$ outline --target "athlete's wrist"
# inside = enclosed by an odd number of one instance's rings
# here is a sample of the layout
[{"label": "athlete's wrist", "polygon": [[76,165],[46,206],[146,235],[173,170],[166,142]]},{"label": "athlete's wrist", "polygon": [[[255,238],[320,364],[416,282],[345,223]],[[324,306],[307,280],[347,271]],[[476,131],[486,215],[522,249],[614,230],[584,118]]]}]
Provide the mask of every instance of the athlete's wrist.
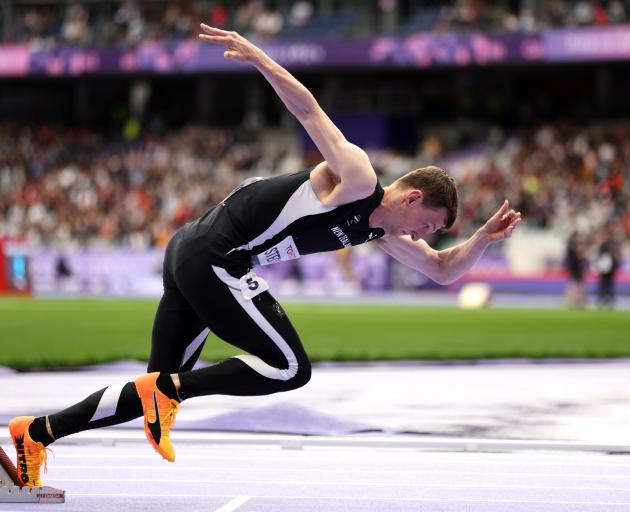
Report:
[{"label": "athlete's wrist", "polygon": [[260,48],[256,46],[252,45],[253,47],[251,52],[250,63],[257,67],[260,71],[265,70],[270,70],[275,62]]},{"label": "athlete's wrist", "polygon": [[486,246],[491,244],[492,242],[492,238],[486,226],[483,226],[477,230],[473,236],[473,238],[476,238],[478,242],[485,244]]}]

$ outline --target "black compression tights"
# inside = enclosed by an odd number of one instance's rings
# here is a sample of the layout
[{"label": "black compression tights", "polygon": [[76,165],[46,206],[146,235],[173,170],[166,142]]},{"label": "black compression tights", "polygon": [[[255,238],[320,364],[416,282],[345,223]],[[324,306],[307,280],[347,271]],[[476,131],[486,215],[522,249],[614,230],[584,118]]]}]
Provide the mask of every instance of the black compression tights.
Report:
[{"label": "black compression tights", "polygon": [[[153,328],[151,353],[148,368],[148,372],[178,373],[181,384],[179,394],[182,399],[214,394],[246,396],[263,395],[294,389],[308,383],[311,373],[310,363],[297,334],[282,308],[267,291],[247,300],[239,289],[239,281],[221,268],[208,266],[201,258],[188,260],[182,267],[173,270],[170,263],[168,246],[164,275],[165,292],[158,306]],[[50,426],[55,439],[84,430],[113,425],[131,420],[142,415],[142,407],[132,381],[102,389],[69,408],[49,416]],[[245,351],[246,355],[234,357],[205,368],[191,370],[200,354],[209,331],[231,344]]]}]

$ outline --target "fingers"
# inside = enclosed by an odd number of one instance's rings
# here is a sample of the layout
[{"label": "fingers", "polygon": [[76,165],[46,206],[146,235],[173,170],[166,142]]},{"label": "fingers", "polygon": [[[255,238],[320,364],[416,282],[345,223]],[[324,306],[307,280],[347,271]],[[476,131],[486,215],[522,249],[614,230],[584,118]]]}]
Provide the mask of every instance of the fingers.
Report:
[{"label": "fingers", "polygon": [[203,31],[209,34],[214,35],[222,36],[226,36],[230,35],[230,32],[214,27],[212,27],[201,22],[200,26]]},{"label": "fingers", "polygon": [[227,36],[217,36],[213,35],[199,34],[199,38],[205,40],[212,42],[221,43],[227,43],[229,39]]},{"label": "fingers", "polygon": [[506,213],[502,215],[501,220],[505,222],[506,219],[510,221],[515,218],[521,216],[520,212],[516,212],[512,209],[511,209]]},{"label": "fingers", "polygon": [[509,204],[507,200],[506,199],[499,209],[494,215],[493,218],[499,218],[503,219],[508,208],[509,208]]},{"label": "fingers", "polygon": [[242,58],[239,58],[239,56],[238,52],[229,50],[224,52],[224,58],[229,59],[242,60]]},{"label": "fingers", "polygon": [[198,35],[199,39],[205,40],[210,42],[227,44],[229,41],[234,40],[235,33],[226,31],[213,27],[207,25],[202,23],[200,26],[205,33]]},{"label": "fingers", "polygon": [[507,238],[511,237],[515,229],[522,220],[519,212],[519,216],[512,221],[510,225],[506,228],[505,233],[505,237]]}]

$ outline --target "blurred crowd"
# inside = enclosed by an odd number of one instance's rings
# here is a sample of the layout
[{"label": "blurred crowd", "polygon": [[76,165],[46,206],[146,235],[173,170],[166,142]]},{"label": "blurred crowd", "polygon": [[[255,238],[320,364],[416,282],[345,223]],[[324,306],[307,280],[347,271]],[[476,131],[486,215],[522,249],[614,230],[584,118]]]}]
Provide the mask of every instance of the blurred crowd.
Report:
[{"label": "blurred crowd", "polygon": [[593,233],[610,224],[624,238],[630,238],[630,126],[623,122],[611,122],[586,126],[570,123],[546,124],[508,134],[496,125],[485,129],[478,126],[470,127],[477,135],[478,144],[469,140],[466,148],[457,148],[457,134],[451,127],[442,132],[438,129],[421,141],[415,155],[407,156],[391,151],[372,152],[372,161],[387,174],[400,175],[407,169],[437,163],[444,166],[457,180],[460,190],[460,217],[450,236],[468,236],[493,213],[498,206],[506,197],[514,207],[523,213],[525,225],[534,228],[550,229],[567,238],[575,230],[585,234]]},{"label": "blurred crowd", "polygon": [[248,36],[262,39],[280,37],[337,37],[374,35],[382,33],[404,34],[416,31],[467,31],[476,30],[512,32],[534,32],[550,27],[585,26],[627,23],[630,15],[630,0],[559,0],[520,2],[520,9],[511,8],[514,2],[483,0],[462,0],[413,2],[409,0],[380,0],[363,4],[360,10],[352,0],[335,2],[319,0],[233,0],[106,0],[102,1],[4,0],[0,9],[0,39],[6,43],[32,43],[42,45],[65,43],[84,45],[133,44],[148,40],[179,40],[197,37],[199,23],[203,21],[219,27],[238,31]]},{"label": "blurred crowd", "polygon": [[[164,245],[176,229],[222,199],[236,184],[248,177],[306,169],[316,161],[315,155],[304,155],[297,144],[263,142],[246,130],[193,125],[160,134],[148,132],[135,139],[111,138],[89,130],[69,130],[46,125],[26,126],[0,125],[0,236],[24,238],[34,245],[122,245],[136,248]],[[480,144],[460,148],[438,129],[419,142],[415,155],[389,150],[369,150],[370,157],[384,186],[412,168],[438,163],[457,178],[460,191],[460,217],[448,237],[470,236],[496,209],[506,197],[523,214],[525,223],[533,228],[550,228],[567,238],[572,230],[590,234],[611,225],[624,238],[630,238],[630,127],[625,123],[605,123],[587,127],[571,124],[545,125],[509,134],[494,126]]]},{"label": "blurred crowd", "polygon": [[65,130],[45,125],[34,127],[20,127],[13,125],[0,125],[0,236],[21,237],[36,245],[124,245],[138,248],[165,244],[175,229],[221,199],[249,172],[265,161],[260,154],[260,146],[241,131],[192,126],[162,135],[146,134],[140,140],[108,139],[95,132],[84,130]]}]

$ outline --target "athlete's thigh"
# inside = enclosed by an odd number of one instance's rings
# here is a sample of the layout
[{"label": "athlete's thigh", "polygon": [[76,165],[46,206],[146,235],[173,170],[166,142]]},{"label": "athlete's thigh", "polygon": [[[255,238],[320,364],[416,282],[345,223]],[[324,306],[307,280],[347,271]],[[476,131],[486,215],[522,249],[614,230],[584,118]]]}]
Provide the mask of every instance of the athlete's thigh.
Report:
[{"label": "athlete's thigh", "polygon": [[307,357],[298,334],[282,307],[269,292],[265,291],[249,301],[240,302],[236,300],[228,306],[234,316],[239,321],[213,324],[217,335],[227,342],[257,356],[269,364],[276,367],[287,367],[290,361],[305,361]]},{"label": "athlete's thigh", "polygon": [[[286,366],[288,359],[295,357],[299,360],[307,358],[298,335],[283,309],[268,291],[263,292],[250,299],[245,298],[240,290],[239,281],[222,268],[206,266],[194,279],[189,275],[183,277],[178,274],[178,283],[182,292],[206,325],[220,338],[233,345],[261,358],[265,362],[278,366]],[[193,271],[194,267],[188,267],[186,273]]]},{"label": "athlete's thigh", "polygon": [[200,354],[209,331],[207,327],[177,288],[171,286],[165,288],[164,294],[161,299],[155,316],[152,333],[152,345],[148,368],[149,372],[157,371],[173,373],[192,369]]}]

